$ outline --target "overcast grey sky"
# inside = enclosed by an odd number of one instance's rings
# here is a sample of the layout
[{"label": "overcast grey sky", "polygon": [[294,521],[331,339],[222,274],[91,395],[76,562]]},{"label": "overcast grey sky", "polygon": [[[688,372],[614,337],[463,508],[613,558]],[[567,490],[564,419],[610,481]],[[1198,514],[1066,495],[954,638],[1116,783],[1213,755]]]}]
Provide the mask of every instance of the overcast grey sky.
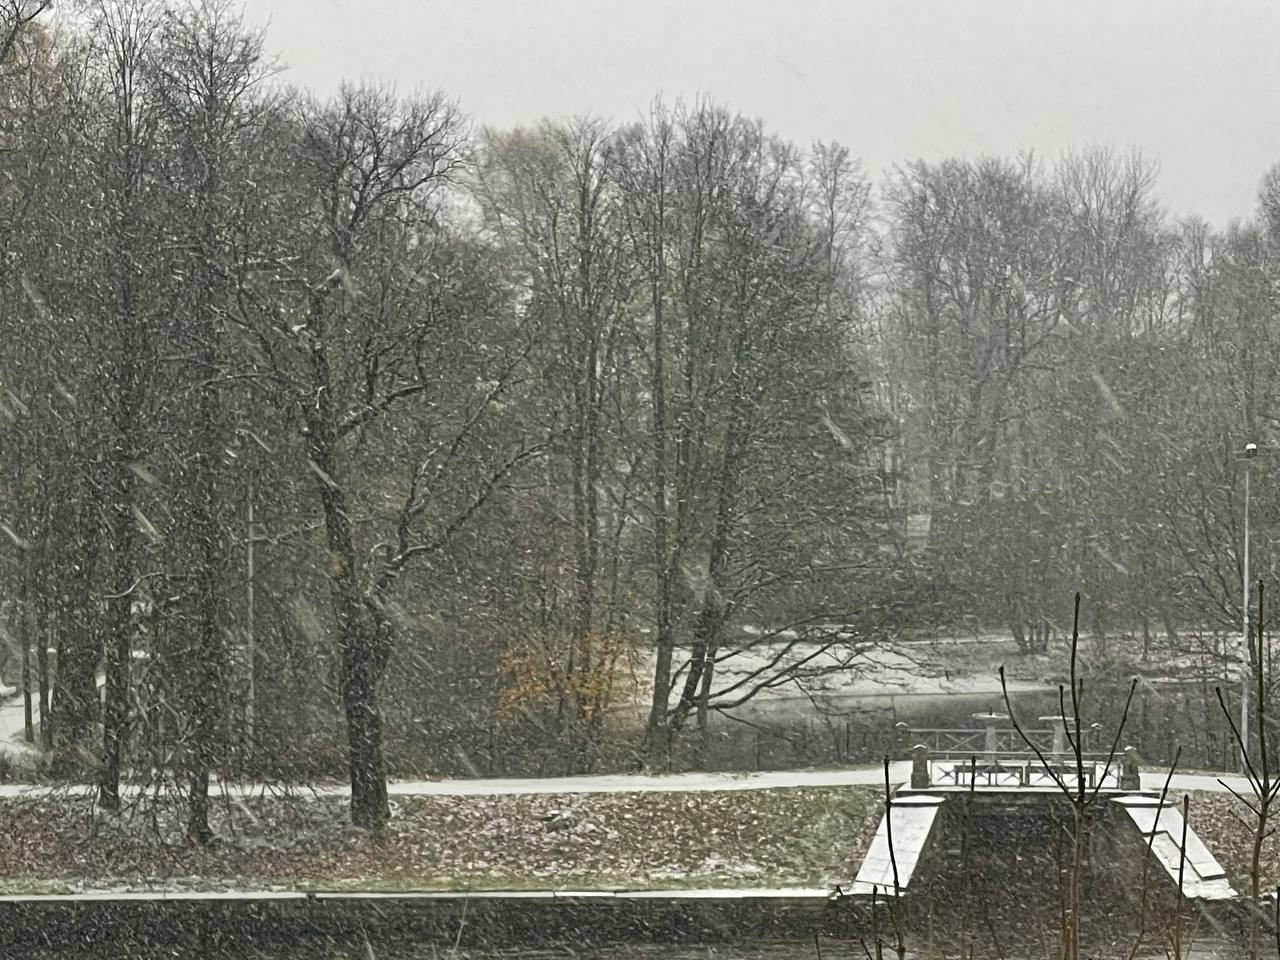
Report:
[{"label": "overcast grey sky", "polygon": [[1086,142],[1140,148],[1160,162],[1160,197],[1174,214],[1198,213],[1217,225],[1251,213],[1260,176],[1280,155],[1280,4],[1273,0],[784,0],[246,0],[249,19],[269,24],[268,46],[279,55],[291,82],[325,92],[344,78],[392,82],[402,91],[442,88],[480,123],[501,126],[588,112],[619,120],[635,119],[658,91],[669,99],[706,93],[799,143],[835,138],[853,149],[876,177],[902,160],[1032,149],[1048,158]]}]

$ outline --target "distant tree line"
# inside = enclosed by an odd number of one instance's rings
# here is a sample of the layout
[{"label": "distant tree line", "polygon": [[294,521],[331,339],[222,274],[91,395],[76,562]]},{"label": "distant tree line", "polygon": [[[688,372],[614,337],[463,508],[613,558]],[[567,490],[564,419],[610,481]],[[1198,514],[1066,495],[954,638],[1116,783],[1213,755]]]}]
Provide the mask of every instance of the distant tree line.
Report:
[{"label": "distant tree line", "polygon": [[1197,219],[1171,221],[1154,201],[1155,166],[1140,156],[1089,148],[1046,166],[1030,158],[909,164],[889,178],[881,211],[888,241],[883,295],[876,298],[886,398],[900,432],[895,440],[910,509],[930,512],[932,564],[945,585],[942,620],[1005,629],[1030,652],[1068,621],[1063,584],[1079,586],[1089,603],[1088,629],[1098,640],[1126,635],[1185,642],[1180,633],[1238,632],[1242,621],[1244,446],[1258,443],[1250,521],[1253,576],[1275,574],[1278,331],[1277,294],[1280,290],[1280,173],[1265,178],[1256,219],[1216,232]]},{"label": "distant tree line", "polygon": [[[375,827],[388,817],[386,778],[394,769],[465,770],[485,738],[553,773],[627,761],[602,751],[619,712],[644,705],[633,759],[657,766],[761,691],[856,667],[864,645],[912,631],[994,626],[1032,650],[1061,619],[1071,584],[1085,591],[1097,634],[1223,626],[1239,620],[1240,465],[1232,453],[1247,438],[1268,446],[1274,428],[1280,179],[1267,181],[1258,220],[1216,235],[1200,222],[1170,223],[1152,199],[1153,169],[1140,158],[1090,150],[1047,166],[1029,159],[905,164],[876,191],[848,148],[821,143],[803,151],[716,103],[656,104],[633,123],[574,118],[503,131],[476,128],[445,94],[406,97],[351,84],[325,100],[282,85],[260,35],[225,1],[104,0],[68,7],[55,31],[40,0],[15,0],[0,14],[0,526],[6,678],[20,676],[57,777],[96,777],[103,806],[120,806],[122,781],[167,782],[187,799],[191,836],[207,841],[210,776],[297,777],[349,772],[354,822]],[[1259,482],[1256,523],[1270,530],[1277,501]],[[925,550],[908,542],[909,515],[931,518]],[[1274,562],[1261,534],[1258,571]]]}]

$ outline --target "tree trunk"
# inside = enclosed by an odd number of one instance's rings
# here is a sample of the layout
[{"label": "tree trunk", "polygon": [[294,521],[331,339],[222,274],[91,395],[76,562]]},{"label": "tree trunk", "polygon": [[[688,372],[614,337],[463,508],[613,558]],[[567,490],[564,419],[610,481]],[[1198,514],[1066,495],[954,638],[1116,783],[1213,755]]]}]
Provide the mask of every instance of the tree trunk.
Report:
[{"label": "tree trunk", "polygon": [[115,592],[116,596],[109,601],[105,645],[105,685],[103,705],[103,757],[99,780],[99,803],[104,809],[118,810],[120,806],[120,779],[127,731],[131,649],[131,608],[133,597],[129,581],[119,576],[123,571],[126,577],[132,573],[133,567],[129,560],[132,556],[133,526],[130,518],[122,515],[131,501],[131,485],[125,480],[121,505],[111,511],[111,527],[108,531],[107,542],[115,546],[115,553],[125,561],[115,566],[116,583],[124,582]]},{"label": "tree trunk", "polygon": [[678,732],[683,728],[686,718],[697,708],[697,696],[700,688],[702,675],[707,667],[708,644],[707,635],[710,628],[706,622],[709,615],[708,609],[704,607],[699,613],[693,632],[693,638],[689,660],[689,666],[677,706],[670,720],[670,724],[673,734]]},{"label": "tree trunk", "polygon": [[96,517],[91,515],[89,504],[83,503],[70,517],[82,534],[83,551],[68,580],[63,605],[48,609],[48,628],[56,637],[56,688],[53,695],[58,716],[55,742],[59,749],[87,746],[101,717],[101,705],[96,680],[97,667],[103,652],[103,618],[94,610],[93,580],[100,540],[100,531]]},{"label": "tree trunk", "polygon": [[112,621],[112,631],[107,640],[104,699],[103,704],[103,761],[99,784],[99,803],[104,809],[117,810],[120,806],[119,780],[121,776],[123,748],[126,735],[130,647],[127,618],[114,617]]},{"label": "tree trunk", "polygon": [[341,674],[340,691],[347,728],[351,791],[351,816],[353,825],[378,830],[390,818],[378,696],[380,684],[390,652],[390,625],[360,590],[346,496],[338,480],[330,406],[326,389],[315,413],[309,420],[310,436],[309,449],[316,469],[325,522],[328,552],[327,567],[338,635]]},{"label": "tree trunk", "polygon": [[190,720],[187,766],[190,784],[188,835],[197,842],[205,846],[213,840],[213,833],[208,822],[208,790],[211,770],[217,759],[225,700],[224,683],[225,646],[219,618],[220,595],[218,574],[221,566],[221,530],[214,517],[212,467],[204,455],[197,460],[198,475],[194,487],[198,492],[193,527],[197,537],[197,603],[194,648],[190,650],[183,667],[188,687],[186,699]]},{"label": "tree trunk", "polygon": [[32,632],[37,644],[36,661],[38,675],[39,713],[39,741],[42,748],[49,749],[53,741],[53,718],[50,711],[49,661],[48,656],[49,634],[43,618]]},{"label": "tree trunk", "polygon": [[709,701],[714,677],[716,658],[718,647],[713,644],[707,649],[706,664],[703,670],[697,704],[696,725],[698,736],[700,765],[705,769],[709,756]]},{"label": "tree trunk", "polygon": [[[191,726],[187,758],[191,787],[188,827],[190,837],[205,846],[214,839],[208,820],[208,788],[210,772],[219,757],[225,704],[226,647],[223,626],[223,574],[227,558],[224,544],[226,529],[220,514],[218,473],[221,454],[221,405],[212,383],[197,385],[199,401],[193,439],[194,445],[191,510],[196,602],[196,644],[185,665]],[[206,370],[215,368],[220,355],[218,321],[213,302],[214,276],[205,275],[198,293],[194,311],[201,320],[199,354],[200,367],[195,376],[206,380]],[[202,262],[197,269],[207,269],[216,254],[215,234],[208,209],[199,212],[206,222],[201,240]],[[217,196],[217,182],[211,173],[205,198]]]},{"label": "tree trunk", "polygon": [[1019,652],[1024,654],[1029,652],[1025,630],[1025,626],[1020,616],[1015,616],[1011,621],[1009,625],[1010,635],[1015,642]]},{"label": "tree trunk", "polygon": [[347,725],[351,789],[351,816],[354,825],[371,829],[380,828],[390,817],[382,739],[382,724],[378,700],[379,688],[389,651],[388,628],[356,593],[354,578],[342,575],[331,579],[337,610],[342,677],[341,696]]},{"label": "tree trunk", "polygon": [[664,246],[665,220],[665,168],[655,172],[657,196],[652,238],[652,257],[650,283],[651,303],[653,312],[651,398],[651,438],[654,486],[653,490],[654,524],[653,546],[656,583],[655,614],[655,663],[652,698],[647,727],[647,753],[650,764],[663,769],[670,765],[672,743],[668,719],[672,664],[674,649],[673,613],[674,564],[669,554],[668,525],[667,431],[665,355],[667,351],[663,292],[666,270]]},{"label": "tree trunk", "polygon": [[586,735],[581,723],[588,708],[582,701],[584,689],[589,682],[592,669],[591,633],[595,617],[595,593],[599,552],[599,515],[598,492],[600,477],[598,389],[597,362],[594,330],[585,334],[592,339],[591,346],[577,362],[579,377],[573,388],[575,412],[572,460],[573,512],[575,553],[574,570],[574,598],[569,657],[566,680],[569,687],[563,729],[571,772],[580,772],[586,761]]},{"label": "tree trunk", "polygon": [[21,683],[24,712],[24,738],[29,744],[35,740],[32,696],[30,676],[31,672],[30,641],[30,636],[23,636],[22,643]]},{"label": "tree trunk", "polygon": [[351,816],[354,825],[370,829],[380,828],[390,817],[382,743],[381,719],[377,702],[377,682],[371,658],[375,640],[365,635],[367,625],[348,624],[351,635],[346,636],[342,653],[344,678],[342,686],[343,704],[348,730],[351,788]]},{"label": "tree trunk", "polygon": [[203,846],[210,845],[214,836],[208,821],[209,791],[209,772],[207,766],[196,764],[189,777],[189,793],[187,834],[196,842]]},{"label": "tree trunk", "polygon": [[1080,916],[1082,902],[1084,819],[1084,811],[1080,803],[1073,803],[1073,825],[1071,842],[1070,913],[1065,954],[1066,960],[1079,960]]}]

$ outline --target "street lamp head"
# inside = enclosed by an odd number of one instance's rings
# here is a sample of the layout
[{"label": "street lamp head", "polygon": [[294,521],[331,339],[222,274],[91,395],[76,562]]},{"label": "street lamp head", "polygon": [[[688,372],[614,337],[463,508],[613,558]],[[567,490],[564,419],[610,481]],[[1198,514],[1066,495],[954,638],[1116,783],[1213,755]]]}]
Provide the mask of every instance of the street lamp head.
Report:
[{"label": "street lamp head", "polygon": [[1245,445],[1244,450],[1244,456],[1247,458],[1251,458],[1257,455],[1258,449],[1257,444],[1250,442]]}]

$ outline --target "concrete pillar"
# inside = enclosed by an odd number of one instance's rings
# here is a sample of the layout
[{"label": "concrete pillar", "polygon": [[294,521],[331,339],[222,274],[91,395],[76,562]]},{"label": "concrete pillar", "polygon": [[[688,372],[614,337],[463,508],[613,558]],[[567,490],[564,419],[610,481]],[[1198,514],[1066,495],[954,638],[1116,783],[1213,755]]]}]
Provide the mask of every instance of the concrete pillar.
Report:
[{"label": "concrete pillar", "polygon": [[1066,735],[1067,725],[1073,722],[1072,718],[1064,716],[1043,716],[1039,718],[1042,722],[1052,723],[1052,744],[1050,752],[1054,758],[1064,759],[1068,752],[1068,748]]},{"label": "concrete pillar", "polygon": [[928,761],[928,747],[923,744],[918,744],[912,749],[913,759],[913,764],[911,776],[911,789],[927,789],[931,787],[931,782]]},{"label": "concrete pillar", "polygon": [[988,711],[988,712],[974,714],[973,718],[983,724],[985,733],[984,742],[984,763],[987,768],[994,768],[998,766],[999,760],[997,745],[998,733],[998,725],[1009,719],[1008,715]]}]

